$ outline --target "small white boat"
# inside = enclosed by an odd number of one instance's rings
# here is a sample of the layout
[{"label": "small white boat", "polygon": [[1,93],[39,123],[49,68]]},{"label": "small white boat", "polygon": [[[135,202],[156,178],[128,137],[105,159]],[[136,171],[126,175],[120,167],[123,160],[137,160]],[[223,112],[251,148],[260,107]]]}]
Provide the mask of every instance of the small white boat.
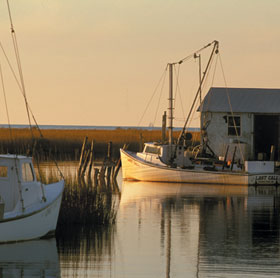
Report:
[{"label": "small white boat", "polygon": [[[203,48],[205,48],[213,44],[212,52],[202,78],[192,106],[181,133],[176,142],[173,138],[173,79],[173,65],[182,63],[184,59],[176,63],[168,63],[170,84],[169,87],[169,134],[168,143],[164,138],[160,144],[159,142],[146,143],[143,151],[135,153],[121,149],[121,156],[123,179],[128,180],[150,181],[157,182],[196,183],[240,185],[265,184],[280,184],[280,175],[275,169],[275,161],[247,161],[236,158],[235,153],[242,152],[238,142],[233,153],[232,157],[228,160],[228,148],[222,159],[212,151],[206,139],[203,138],[203,132],[201,137],[200,152],[201,156],[197,157],[193,152],[190,152],[187,147],[190,134],[185,132],[187,124],[199,95],[201,95],[202,84],[206,75],[213,56],[218,53],[218,41],[212,43]],[[165,127],[163,127],[163,139],[165,136]],[[235,120],[234,122],[235,130],[238,136]],[[199,57],[195,52],[193,57]],[[210,154],[207,154],[207,150],[210,150]],[[200,101],[200,106],[204,105]]]},{"label": "small white boat", "polygon": [[[45,185],[37,181],[31,157],[24,156],[16,154],[4,154],[0,156],[0,243],[23,241],[44,237],[53,234],[56,228],[61,202],[64,185],[63,179],[56,183]],[[26,96],[23,75],[19,55],[18,45],[16,40],[15,31],[13,26],[9,2],[7,1],[8,10],[11,26],[11,32],[13,39],[14,48],[18,66],[20,79],[19,87],[25,101],[30,127],[31,129],[30,110]],[[3,90],[4,91],[3,75],[1,79]],[[36,142],[32,132],[31,132],[33,141]],[[34,144],[33,149],[35,151],[36,144]],[[10,124],[8,116],[9,127],[11,128]]]},{"label": "small white boat", "polygon": [[64,185],[64,181],[62,180],[56,183],[45,185],[36,180],[36,176],[33,166],[31,157],[12,155],[0,155],[0,195],[1,199],[0,206],[0,243],[9,242],[21,241],[44,237],[53,234],[56,228],[61,202]]}]

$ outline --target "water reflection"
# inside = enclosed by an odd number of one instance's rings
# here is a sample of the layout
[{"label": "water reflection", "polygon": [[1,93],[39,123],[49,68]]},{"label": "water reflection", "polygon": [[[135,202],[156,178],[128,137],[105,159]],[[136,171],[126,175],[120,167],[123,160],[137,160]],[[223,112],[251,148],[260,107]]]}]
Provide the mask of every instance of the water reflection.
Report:
[{"label": "water reflection", "polygon": [[115,233],[114,225],[110,225],[105,227],[91,226],[78,226],[67,227],[67,229],[64,227],[57,230],[57,241],[61,264],[61,277],[104,277],[98,273],[107,273],[108,268],[111,264],[111,260],[113,256],[114,248],[114,231]]},{"label": "water reflection", "polygon": [[[101,227],[92,226],[87,228],[73,226],[62,230],[58,230],[57,240],[60,264],[61,277],[120,277],[124,278],[145,277],[271,277],[280,275],[279,228],[280,187],[270,186],[261,187],[178,184],[134,182],[122,182],[120,174],[117,182],[121,188],[121,199],[115,224]],[[73,175],[76,171],[75,165],[70,164],[62,169],[63,173]]]},{"label": "water reflection", "polygon": [[[133,270],[125,263],[125,277],[133,277],[140,273],[144,277],[252,277],[269,277],[280,274],[279,243],[279,189],[275,187],[266,187],[226,186],[151,183],[136,182],[138,183],[124,182],[123,187],[119,219],[118,234],[124,233],[123,238],[130,241],[130,245],[135,251],[127,250],[129,256],[124,255],[123,260],[130,262],[134,256]],[[127,230],[133,230],[134,237],[128,235]]]},{"label": "water reflection", "polygon": [[57,250],[56,243],[55,239],[50,239],[46,240],[36,240],[18,243],[8,244],[0,244],[0,277],[60,277],[60,269]]}]

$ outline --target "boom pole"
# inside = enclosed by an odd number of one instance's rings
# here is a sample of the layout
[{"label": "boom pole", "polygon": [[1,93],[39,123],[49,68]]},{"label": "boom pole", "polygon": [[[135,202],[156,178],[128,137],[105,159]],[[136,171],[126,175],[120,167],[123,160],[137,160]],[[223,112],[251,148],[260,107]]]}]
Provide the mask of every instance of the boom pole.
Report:
[{"label": "boom pole", "polygon": [[181,132],[179,137],[177,143],[178,145],[185,131],[186,127],[188,123],[194,107],[198,97],[200,94],[202,87],[202,85],[204,81],[206,76],[214,54],[217,54],[219,50],[218,51],[219,46],[219,42],[217,41],[213,41],[214,45],[208,62],[204,72],[203,73],[202,79],[200,81],[199,87],[195,96],[195,98],[193,102],[190,110],[186,120],[183,128]]}]

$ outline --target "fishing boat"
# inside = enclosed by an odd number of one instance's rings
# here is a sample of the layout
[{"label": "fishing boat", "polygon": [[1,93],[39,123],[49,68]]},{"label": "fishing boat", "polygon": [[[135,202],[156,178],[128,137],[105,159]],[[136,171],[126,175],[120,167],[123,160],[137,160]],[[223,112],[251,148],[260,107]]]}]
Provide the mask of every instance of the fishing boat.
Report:
[{"label": "fishing boat", "polygon": [[[197,150],[190,151],[187,147],[187,142],[190,138],[191,134],[186,132],[186,128],[196,103],[199,98],[201,99],[201,91],[203,83],[208,73],[209,68],[212,62],[214,55],[219,53],[219,45],[218,41],[214,41],[191,55],[198,57],[200,51],[211,46],[213,47],[207,64],[199,83],[199,87],[187,118],[178,138],[174,141],[173,134],[173,69],[174,65],[183,63],[184,59],[176,63],[169,63],[169,108],[168,106],[169,132],[168,141],[144,143],[144,148],[142,152],[132,152],[127,150],[121,149],[122,174],[124,180],[132,180],[162,182],[173,182],[196,183],[235,185],[274,184],[280,184],[280,176],[275,166],[275,160],[245,160],[242,151],[241,143],[239,139],[237,118],[233,114],[228,116],[231,120],[232,124],[231,128],[236,132],[236,146],[230,158],[228,149],[221,155],[216,155],[208,143],[205,137],[204,126],[201,127],[201,138]],[[199,112],[203,110],[203,102],[200,102]],[[238,151],[243,160],[237,159]]]},{"label": "fishing boat", "polygon": [[56,183],[45,185],[37,181],[31,157],[8,154],[6,155],[0,155],[0,194],[1,198],[0,207],[0,243],[29,240],[52,235],[56,229],[57,221],[59,213],[64,184],[63,180]]},{"label": "fishing boat", "polygon": [[[61,202],[64,185],[63,177],[61,172],[61,181],[46,185],[37,180],[32,157],[18,154],[0,154],[0,243],[15,242],[29,240],[53,235],[56,228]],[[26,98],[22,73],[16,39],[11,17],[9,2],[7,1],[8,8],[11,24],[11,30],[19,69],[20,81],[19,86],[24,98],[28,114],[30,120],[29,112],[30,108]],[[2,88],[5,88],[1,71]],[[12,137],[12,132],[10,132],[11,136],[11,141],[15,143]],[[36,150],[35,143],[32,150]],[[36,142],[36,138],[33,137],[33,142]],[[32,128],[30,128],[31,133],[32,135]],[[11,129],[10,121],[9,128]]]}]

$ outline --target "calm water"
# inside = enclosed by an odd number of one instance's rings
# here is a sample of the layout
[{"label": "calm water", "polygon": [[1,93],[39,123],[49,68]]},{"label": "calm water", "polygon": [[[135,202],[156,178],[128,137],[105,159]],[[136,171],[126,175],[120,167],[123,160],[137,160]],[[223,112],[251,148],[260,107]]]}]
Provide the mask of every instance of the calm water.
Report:
[{"label": "calm water", "polygon": [[[66,230],[64,235],[55,239],[34,241],[18,244],[0,245],[0,277],[118,277],[122,278],[147,277],[280,277],[280,244],[279,239],[280,223],[279,219],[280,203],[280,187],[260,187],[220,186],[153,183],[135,182],[123,182],[119,176],[119,183],[122,192],[117,217],[117,223],[113,226],[101,229],[84,229],[78,228],[71,232]],[[70,165],[66,165],[63,171],[70,171]]]}]

